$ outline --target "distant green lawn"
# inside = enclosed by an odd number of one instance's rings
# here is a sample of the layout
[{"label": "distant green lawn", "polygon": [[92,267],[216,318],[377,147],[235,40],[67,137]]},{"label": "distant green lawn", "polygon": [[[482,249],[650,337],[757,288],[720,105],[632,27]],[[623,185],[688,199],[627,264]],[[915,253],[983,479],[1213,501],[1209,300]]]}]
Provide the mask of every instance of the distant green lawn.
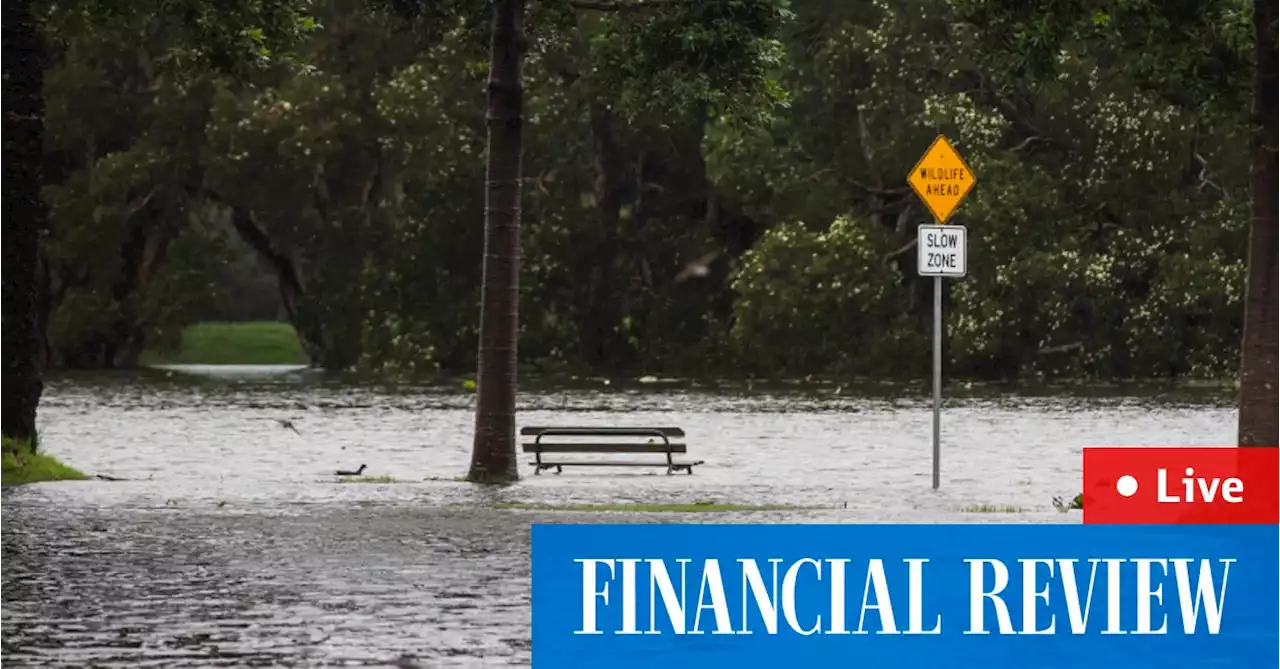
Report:
[{"label": "distant green lawn", "polygon": [[175,352],[146,351],[140,360],[143,365],[167,364],[304,364],[308,362],[292,324],[279,322],[205,322],[191,325],[183,332],[181,348]]}]

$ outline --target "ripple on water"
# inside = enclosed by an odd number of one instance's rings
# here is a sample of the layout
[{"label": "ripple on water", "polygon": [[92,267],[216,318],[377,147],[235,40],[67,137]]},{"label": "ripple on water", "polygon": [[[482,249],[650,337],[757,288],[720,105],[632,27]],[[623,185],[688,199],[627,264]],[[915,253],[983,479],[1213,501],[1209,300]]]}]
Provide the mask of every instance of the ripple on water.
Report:
[{"label": "ripple on water", "polygon": [[[6,667],[382,666],[403,656],[435,668],[529,663],[528,529],[531,522],[1079,522],[1050,508],[1051,497],[1078,492],[1081,448],[1088,445],[1210,445],[1234,439],[1234,409],[1215,397],[968,397],[949,400],[944,417],[943,490],[929,490],[930,406],[923,394],[840,395],[775,391],[733,395],[693,389],[543,392],[522,396],[520,424],[675,424],[687,429],[692,456],[709,461],[692,476],[626,471],[577,471],[528,477],[506,490],[481,490],[452,480],[468,468],[473,396],[450,389],[379,385],[340,386],[306,372],[247,369],[200,377],[160,372],[51,378],[40,418],[44,448],[84,470],[124,477],[130,481],[50,484],[3,491],[3,649]],[[697,500],[823,506],[818,511],[648,516],[499,510],[503,503],[689,503]],[[360,465],[404,483],[334,484],[332,469]],[[963,508],[977,504],[1018,507],[1019,513],[968,513]],[[275,420],[291,419],[300,435],[281,428]]]}]

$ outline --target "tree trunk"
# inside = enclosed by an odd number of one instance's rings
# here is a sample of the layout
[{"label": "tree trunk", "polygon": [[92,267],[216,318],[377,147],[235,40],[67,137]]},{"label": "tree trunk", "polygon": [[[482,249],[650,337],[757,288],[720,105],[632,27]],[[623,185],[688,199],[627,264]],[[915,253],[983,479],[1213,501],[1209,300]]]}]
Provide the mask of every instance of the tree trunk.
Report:
[{"label": "tree trunk", "polygon": [[296,264],[283,249],[279,248],[255,219],[253,213],[247,209],[234,205],[214,191],[207,191],[203,194],[213,202],[229,209],[232,224],[240,239],[254,251],[270,268],[276,277],[280,296],[280,307],[286,320],[293,326],[308,360],[313,363],[323,358],[323,350],[315,334],[315,329],[307,326],[300,315],[302,304],[307,297],[300,272]]},{"label": "tree trunk", "polygon": [[146,332],[149,328],[143,314],[143,292],[156,273],[166,263],[169,246],[177,232],[166,222],[180,215],[171,208],[165,207],[152,200],[152,205],[134,215],[129,234],[120,251],[122,266],[111,293],[119,311],[108,338],[108,352],[100,362],[100,366],[110,369],[130,369],[135,367],[146,346]]},{"label": "tree trunk", "polygon": [[479,335],[476,421],[469,481],[487,483],[506,483],[519,479],[515,437],[515,404],[517,380],[517,351],[520,251],[522,144],[522,84],[521,61],[525,45],[524,26],[525,0],[495,0],[486,122],[488,130],[485,224],[481,315]]},{"label": "tree trunk", "polygon": [[1277,287],[1277,50],[1276,34],[1277,6],[1275,0],[1255,0],[1253,4],[1256,45],[1253,121],[1252,207],[1240,386],[1238,440],[1240,446],[1279,446],[1277,341],[1280,334],[1277,318],[1277,307],[1280,297]]},{"label": "tree trunk", "polygon": [[589,369],[609,372],[622,368],[625,361],[621,359],[622,341],[625,335],[618,331],[622,315],[622,301],[617,293],[616,281],[622,208],[624,197],[623,188],[627,161],[615,133],[615,120],[612,113],[600,102],[592,102],[590,116],[595,156],[593,191],[598,216],[599,240],[592,258],[593,264],[586,287],[589,312],[580,315],[579,328],[580,356]]},{"label": "tree trunk", "polygon": [[30,0],[13,0],[3,9],[3,96],[4,226],[2,296],[3,367],[3,436],[36,442],[36,411],[43,388],[40,363],[41,337],[38,314],[39,238],[46,226],[47,212],[41,197],[43,144],[43,47]]}]

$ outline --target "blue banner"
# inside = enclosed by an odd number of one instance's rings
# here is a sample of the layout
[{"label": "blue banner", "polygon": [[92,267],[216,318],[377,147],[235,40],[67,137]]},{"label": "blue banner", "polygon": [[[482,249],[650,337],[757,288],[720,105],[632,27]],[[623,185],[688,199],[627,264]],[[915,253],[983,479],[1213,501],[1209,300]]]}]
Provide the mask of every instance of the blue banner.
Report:
[{"label": "blue banner", "polygon": [[664,669],[723,667],[792,667],[999,668],[1276,667],[1280,635],[1280,532],[1273,526],[890,525],[535,525],[532,529],[532,646],[534,667],[660,667]]}]

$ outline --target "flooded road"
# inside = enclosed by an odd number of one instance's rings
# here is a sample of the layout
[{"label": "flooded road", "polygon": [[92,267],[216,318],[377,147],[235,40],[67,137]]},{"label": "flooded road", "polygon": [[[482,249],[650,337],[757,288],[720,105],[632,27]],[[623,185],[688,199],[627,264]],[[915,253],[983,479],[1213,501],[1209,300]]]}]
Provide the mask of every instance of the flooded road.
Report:
[{"label": "flooded road", "polygon": [[[942,491],[929,490],[931,415],[926,391],[717,392],[660,386],[525,392],[521,399],[519,424],[679,425],[687,432],[691,457],[708,461],[691,476],[666,476],[661,469],[594,469],[530,476],[511,488],[485,491],[455,480],[468,468],[474,396],[457,388],[336,384],[299,371],[232,369],[199,375],[158,373],[51,378],[40,416],[44,448],[80,470],[130,479],[46,484],[3,490],[3,662],[5,667],[394,666],[399,657],[428,667],[527,665],[529,661],[528,526],[538,522],[1079,522],[1079,513],[1058,513],[1050,500],[1079,492],[1080,449],[1088,445],[1222,445],[1235,438],[1235,410],[1230,398],[1219,394],[1067,397],[1013,397],[979,393],[947,400],[943,421]],[[696,501],[817,506],[820,510],[717,514],[572,513],[499,509],[506,504],[692,503]],[[331,472],[367,464],[366,476],[394,478],[389,483],[336,483]],[[290,420],[299,433],[280,427],[279,420]]]}]

